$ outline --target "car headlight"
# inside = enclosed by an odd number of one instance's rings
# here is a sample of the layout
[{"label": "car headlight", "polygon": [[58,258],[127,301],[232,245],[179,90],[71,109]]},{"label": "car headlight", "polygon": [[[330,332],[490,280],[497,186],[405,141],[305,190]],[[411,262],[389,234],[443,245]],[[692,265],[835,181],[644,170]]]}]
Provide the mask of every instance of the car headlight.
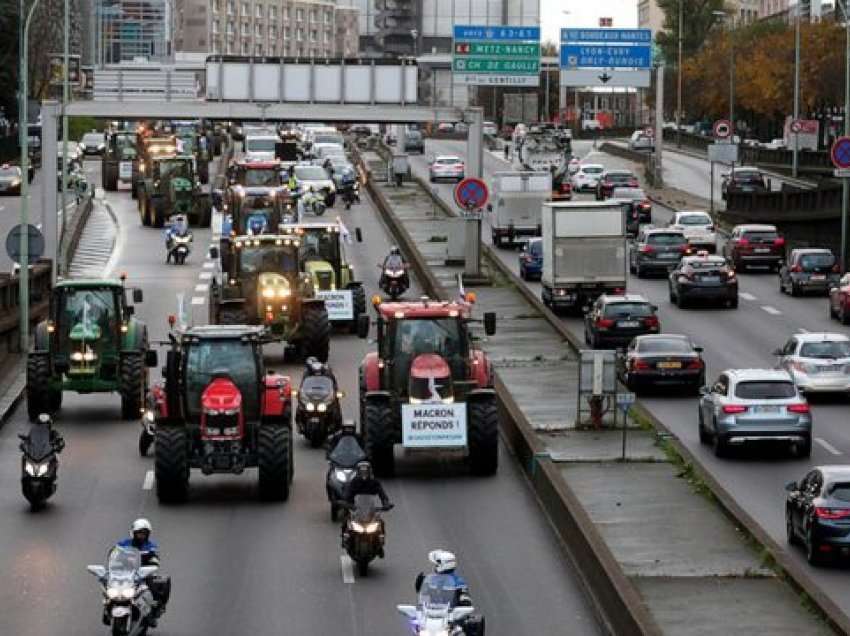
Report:
[{"label": "car headlight", "polygon": [[307,402],[305,405],[306,410],[311,412],[315,411],[316,407],[312,402]]},{"label": "car headlight", "polygon": [[321,413],[323,413],[327,411],[327,406],[325,403],[321,403],[316,406],[317,411]]},{"label": "car headlight", "polygon": [[339,481],[344,483],[348,481],[353,475],[354,471],[350,469],[335,469],[334,474],[335,478]]},{"label": "car headlight", "polygon": [[12,187],[16,187],[20,185],[21,183],[21,179],[17,178],[13,180],[10,185]]},{"label": "car headlight", "polygon": [[42,477],[46,475],[49,469],[49,462],[39,463],[29,461],[25,461],[25,472],[29,475],[33,477]]}]

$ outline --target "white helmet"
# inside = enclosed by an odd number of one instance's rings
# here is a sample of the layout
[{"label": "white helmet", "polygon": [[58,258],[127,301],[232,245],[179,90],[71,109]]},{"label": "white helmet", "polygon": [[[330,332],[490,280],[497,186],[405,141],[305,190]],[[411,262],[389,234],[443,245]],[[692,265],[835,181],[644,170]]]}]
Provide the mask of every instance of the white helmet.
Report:
[{"label": "white helmet", "polygon": [[142,531],[146,531],[150,534],[152,531],[152,526],[150,522],[145,518],[138,518],[132,523],[131,528],[131,534]]},{"label": "white helmet", "polygon": [[435,573],[444,573],[453,572],[456,568],[457,564],[455,554],[446,550],[438,549],[429,552],[428,556],[429,560],[434,566]]}]

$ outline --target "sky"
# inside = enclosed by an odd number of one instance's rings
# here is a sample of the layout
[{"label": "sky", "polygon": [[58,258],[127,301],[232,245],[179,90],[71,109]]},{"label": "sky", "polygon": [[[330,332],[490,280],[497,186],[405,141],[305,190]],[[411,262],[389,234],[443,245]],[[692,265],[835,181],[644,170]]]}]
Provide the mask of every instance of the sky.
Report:
[{"label": "sky", "polygon": [[[542,28],[541,41],[549,41],[558,42],[560,29],[564,27],[598,27],[600,17],[613,17],[613,28],[633,28],[637,26],[637,0],[540,0],[540,20]],[[564,15],[561,11],[569,11],[569,15]]]}]

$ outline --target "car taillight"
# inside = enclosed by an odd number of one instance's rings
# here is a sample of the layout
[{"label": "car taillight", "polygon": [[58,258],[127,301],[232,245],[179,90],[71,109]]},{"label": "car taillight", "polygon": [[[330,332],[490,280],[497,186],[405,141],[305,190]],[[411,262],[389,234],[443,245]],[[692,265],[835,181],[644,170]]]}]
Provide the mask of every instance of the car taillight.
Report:
[{"label": "car taillight", "polygon": [[650,316],[645,318],[644,317],[644,322],[645,326],[650,327],[657,327],[659,324],[659,320],[657,316]]},{"label": "car taillight", "polygon": [[815,507],[815,514],[819,519],[832,520],[845,519],[850,517],[850,509]]},{"label": "car taillight", "polygon": [[633,370],[648,370],[652,367],[649,363],[643,360],[633,359],[631,365]]},{"label": "car taillight", "polygon": [[794,403],[796,404],[791,404],[786,407],[789,412],[795,413],[799,413],[801,414],[810,412],[810,407],[808,403]]},{"label": "car taillight", "polygon": [[567,182],[562,182],[560,187],[560,191],[563,193],[569,193],[571,190],[571,185]]},{"label": "car taillight", "polygon": [[638,202],[638,207],[644,210],[650,209],[651,205],[647,202],[640,202],[639,204]]},{"label": "car taillight", "polygon": [[598,328],[606,329],[612,327],[615,322],[613,319],[601,318],[597,318],[595,323]]},{"label": "car taillight", "polygon": [[785,240],[783,237],[779,237],[775,239],[774,238],[773,245],[779,247],[784,246],[785,242]]},{"label": "car taillight", "polygon": [[744,413],[748,410],[746,406],[738,405],[725,405],[721,408],[725,414],[739,414]]},{"label": "car taillight", "polygon": [[526,254],[527,255],[523,255],[522,258],[523,262],[528,263],[532,262],[533,259],[532,258],[530,255]]},{"label": "car taillight", "polygon": [[655,249],[653,246],[649,245],[645,245],[641,247],[640,252],[646,254],[651,254],[655,253]]},{"label": "car taillight", "polygon": [[689,362],[686,367],[688,369],[701,369],[705,366],[704,365],[703,361],[699,359],[696,359]]},{"label": "car taillight", "polygon": [[791,267],[790,271],[795,273],[802,272],[802,268],[800,265],[796,265]]},{"label": "car taillight", "polygon": [[727,281],[733,281],[736,279],[736,275],[735,271],[728,271],[726,275],[727,275]]},{"label": "car taillight", "polygon": [[835,264],[832,268],[832,270],[830,270],[834,273],[840,273],[840,268],[838,264]]},{"label": "car taillight", "polygon": [[690,254],[691,250],[691,246],[687,243],[679,246],[679,251],[685,254]]},{"label": "car taillight", "polygon": [[736,245],[740,247],[748,247],[750,244],[748,239],[743,238],[736,240]]},{"label": "car taillight", "polygon": [[619,295],[625,293],[625,289],[623,288],[614,288],[613,293],[615,295]]}]

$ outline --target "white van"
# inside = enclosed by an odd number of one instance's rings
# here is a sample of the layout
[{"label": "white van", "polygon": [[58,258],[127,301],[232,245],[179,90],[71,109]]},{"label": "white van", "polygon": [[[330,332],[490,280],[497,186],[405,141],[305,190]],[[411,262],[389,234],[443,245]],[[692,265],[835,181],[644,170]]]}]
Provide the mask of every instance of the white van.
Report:
[{"label": "white van", "polygon": [[276,145],[280,140],[279,136],[272,134],[250,134],[245,136],[244,149],[245,159],[248,161],[270,161],[275,159],[275,153]]}]

